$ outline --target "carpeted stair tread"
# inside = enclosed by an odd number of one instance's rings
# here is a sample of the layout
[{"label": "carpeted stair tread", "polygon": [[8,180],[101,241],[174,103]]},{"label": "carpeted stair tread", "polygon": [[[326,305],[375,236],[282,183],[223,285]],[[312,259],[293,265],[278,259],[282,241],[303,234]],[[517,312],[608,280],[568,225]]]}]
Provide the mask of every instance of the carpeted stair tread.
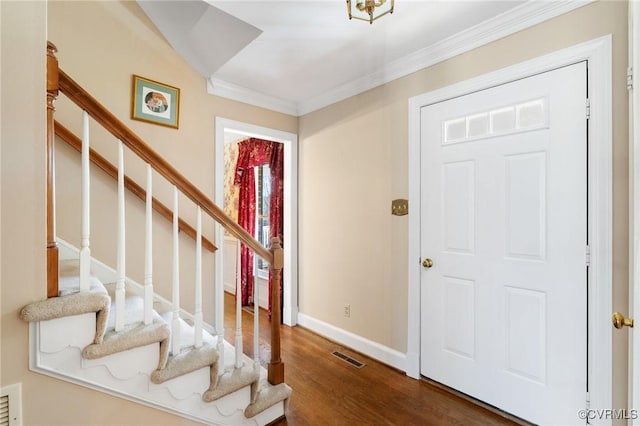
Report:
[{"label": "carpeted stair tread", "polygon": [[[180,346],[181,350],[191,347],[193,347],[195,339],[195,328],[181,318],[180,319]],[[216,347],[217,343],[217,338],[215,338],[204,329],[202,332],[202,339],[203,343],[207,343],[213,347]],[[168,311],[160,315],[171,329],[173,317],[173,311]]]},{"label": "carpeted stair tread", "polygon": [[234,392],[244,387],[252,384],[258,382],[260,376],[259,372],[252,367],[243,367],[241,368],[234,368],[233,370],[225,372],[222,376],[217,377],[217,382],[213,377],[209,389],[203,394],[202,399],[205,402],[212,402],[226,395]]},{"label": "carpeted stair tread", "polygon": [[[79,259],[68,259],[59,261],[59,271],[58,294],[60,296],[64,296],[80,292],[79,291],[80,281],[79,273],[80,275],[79,263]],[[89,292],[94,293],[101,293],[107,295],[108,293],[102,282],[96,276],[90,275]]]},{"label": "carpeted stair tread", "polygon": [[[79,276],[68,276],[64,277],[62,275],[59,279],[58,296],[64,296],[77,293],[79,292],[80,280]],[[89,287],[89,293],[98,293],[102,294],[107,295],[107,291],[99,279],[93,276],[90,276]]]},{"label": "carpeted stair tread", "polygon": [[245,417],[249,418],[253,417],[272,406],[282,401],[286,404],[292,392],[292,390],[287,384],[283,383],[273,386],[266,382],[264,382],[261,389],[257,393],[255,400],[247,406],[244,412]]},{"label": "carpeted stair tread", "polygon": [[210,376],[217,377],[218,372],[217,363],[219,356],[217,351],[214,346],[205,343],[199,348],[191,348],[180,353],[174,356],[170,356],[164,368],[154,371],[151,376],[151,382],[159,384],[180,376],[200,369],[209,366],[211,367]]},{"label": "carpeted stair tread", "polygon": [[20,313],[20,318],[27,322],[43,321],[93,312],[110,308],[110,300],[108,296],[98,293],[88,293],[76,293],[66,296],[49,298],[29,304],[23,307]]},{"label": "carpeted stair tread", "polygon": [[71,294],[64,296],[51,298],[29,304],[22,309],[20,315],[21,319],[28,322],[43,321],[95,312],[96,314],[96,333],[94,339],[94,344],[99,344],[103,341],[103,337],[105,333],[110,306],[110,300],[108,296],[101,292],[85,292]]},{"label": "carpeted stair tread", "polygon": [[[95,359],[159,342],[159,359],[157,368],[151,375],[150,380],[157,385],[209,366],[210,387],[202,395],[203,402],[211,402],[233,393],[247,386],[251,386],[251,402],[244,410],[246,418],[253,417],[281,401],[288,401],[292,389],[284,383],[276,386],[260,380],[260,372],[252,366],[232,368],[220,376],[219,354],[217,350],[217,338],[202,330],[202,347],[194,348],[195,328],[180,318],[180,354],[169,356],[173,315],[170,306],[160,305],[161,315],[154,310],[152,324],[144,325],[144,299],[127,287],[125,294],[125,329],[115,333],[115,283],[102,284],[96,277],[90,276],[90,292],[79,293],[79,271],[77,259],[60,262],[60,296],[33,303],[24,307],[19,315],[25,321],[34,322],[96,312],[96,335],[93,343],[83,349],[82,353],[85,359]],[[225,346],[225,358],[232,361],[233,353]]]},{"label": "carpeted stair tread", "polygon": [[[138,296],[125,296],[124,313],[124,324],[134,324],[144,322],[144,299]],[[108,321],[107,330],[110,331],[115,329],[115,315],[116,309],[114,296],[112,297],[111,308],[111,314]]]},{"label": "carpeted stair tread", "polygon": [[97,359],[105,356],[154,343],[160,343],[160,359],[158,368],[163,368],[166,364],[168,356],[168,347],[167,343],[171,334],[168,326],[160,316],[155,313],[151,324],[147,325],[143,323],[130,324],[126,325],[124,330],[117,333],[114,330],[106,332],[102,344],[91,344],[84,348],[83,352],[83,356],[88,359]]},{"label": "carpeted stair tread", "polygon": [[[116,292],[117,283],[115,282],[108,282],[103,285],[112,299],[115,299],[115,290]],[[139,294],[133,291],[127,286],[125,284],[125,297],[128,297],[139,296]]]},{"label": "carpeted stair tread", "polygon": [[102,342],[107,327],[110,308],[110,300],[107,290],[98,278],[90,275],[89,291],[80,293],[79,263],[78,259],[60,260],[59,269],[58,297],[50,298],[30,304],[24,307],[20,314],[22,320],[29,322],[43,321],[96,312],[96,331],[93,343],[98,345]]}]

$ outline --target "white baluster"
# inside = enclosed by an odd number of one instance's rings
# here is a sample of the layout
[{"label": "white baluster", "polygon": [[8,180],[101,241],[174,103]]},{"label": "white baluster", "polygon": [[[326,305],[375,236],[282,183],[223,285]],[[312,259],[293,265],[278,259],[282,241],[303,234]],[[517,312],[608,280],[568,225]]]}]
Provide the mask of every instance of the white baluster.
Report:
[{"label": "white baluster", "polygon": [[180,303],[179,298],[180,294],[179,283],[179,238],[178,215],[178,189],[174,185],[173,226],[173,266],[172,289],[172,298],[173,308],[171,342],[172,354],[175,355],[179,354],[180,350],[180,324],[179,311]]},{"label": "white baluster", "polygon": [[260,367],[259,352],[259,288],[258,284],[254,280],[254,286],[253,290],[254,298],[254,337],[253,341],[254,349],[254,369],[258,372]]},{"label": "white baluster", "polygon": [[236,268],[236,319],[235,352],[235,368],[242,368],[243,341],[242,328],[242,289],[240,275],[240,243],[239,240],[237,245]]},{"label": "white baluster", "polygon": [[152,169],[149,163],[147,166],[146,202],[145,247],[145,264],[144,297],[144,321],[146,325],[150,325],[152,321],[153,305],[153,295],[154,291],[153,286],[153,266],[152,223],[153,219],[152,212]]},{"label": "white baluster", "polygon": [[199,348],[202,344],[202,332],[203,324],[202,301],[202,214],[201,207],[197,206],[196,233],[196,242],[195,287],[195,302],[194,325],[195,338],[194,339],[194,347]]},{"label": "white baluster", "polygon": [[219,359],[218,362],[220,366],[218,370],[218,376],[222,376],[225,372],[225,357],[224,352],[225,354],[224,345],[224,329],[223,329],[219,332],[218,336],[217,345],[217,350],[219,355]]},{"label": "white baluster", "polygon": [[118,219],[117,244],[117,276],[115,298],[116,311],[115,316],[115,332],[123,330],[125,325],[125,279],[126,275],[125,260],[125,209],[124,164],[124,152],[122,142],[118,140],[118,193],[117,197]]},{"label": "white baluster", "polygon": [[81,212],[82,216],[81,221],[81,246],[79,262],[80,262],[80,291],[83,292],[89,291],[90,285],[90,265],[91,261],[90,246],[90,170],[89,155],[90,151],[89,136],[89,117],[87,112],[83,110],[82,150],[81,155]]},{"label": "white baluster", "polygon": [[[218,249],[214,255],[216,268],[214,281],[215,297],[214,302],[215,306],[214,311],[214,320],[215,332],[217,336],[217,349],[219,356],[219,365],[222,367],[217,370],[220,376],[224,374],[225,370],[225,353],[224,338],[225,334],[224,329],[224,303],[223,270],[223,260],[222,256],[223,250]],[[217,247],[224,247],[224,231],[220,224],[215,222],[215,243]]]}]

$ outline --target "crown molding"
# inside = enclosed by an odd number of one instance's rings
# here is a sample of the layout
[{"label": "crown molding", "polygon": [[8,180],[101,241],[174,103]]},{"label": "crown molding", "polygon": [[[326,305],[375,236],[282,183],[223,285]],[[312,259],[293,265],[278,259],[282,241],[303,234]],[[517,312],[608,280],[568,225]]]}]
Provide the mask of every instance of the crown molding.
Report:
[{"label": "crown molding", "polygon": [[210,94],[249,104],[290,115],[298,116],[297,103],[268,95],[212,77],[207,80],[207,92]]},{"label": "crown molding", "polygon": [[208,81],[208,92],[215,95],[258,106],[291,115],[298,116],[307,114],[428,67],[548,20],[564,14],[591,3],[594,0],[540,1],[531,0],[506,12],[425,48],[387,64],[378,71],[349,82],[308,100],[298,103],[277,98],[211,77]]},{"label": "crown molding", "polygon": [[576,9],[590,3],[590,0],[577,0],[575,1],[550,2],[544,1],[530,1],[524,4],[432,45],[390,63],[377,72],[363,77],[338,87],[321,95],[299,104],[298,109],[301,116],[334,103],[431,66],[509,35]]}]

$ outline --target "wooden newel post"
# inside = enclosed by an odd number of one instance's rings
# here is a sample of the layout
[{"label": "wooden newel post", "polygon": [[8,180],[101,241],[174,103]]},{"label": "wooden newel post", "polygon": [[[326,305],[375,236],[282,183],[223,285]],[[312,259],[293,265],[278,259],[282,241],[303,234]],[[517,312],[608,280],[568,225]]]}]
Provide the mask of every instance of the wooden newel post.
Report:
[{"label": "wooden newel post", "polygon": [[272,272],[271,303],[272,310],[271,313],[271,359],[268,365],[268,380],[273,386],[284,382],[284,365],[281,360],[280,348],[281,296],[280,298],[281,274],[283,267],[283,251],[280,239],[276,237],[271,240],[271,252],[273,256],[273,261],[270,267]]},{"label": "wooden newel post", "polygon": [[47,156],[46,177],[46,204],[47,246],[47,297],[58,297],[58,246],[56,241],[55,216],[55,180],[54,176],[55,168],[55,160],[54,143],[55,139],[54,118],[54,103],[58,95],[59,84],[58,83],[58,62],[55,54],[57,50],[56,46],[52,43],[48,41],[47,46],[47,122],[46,145]]}]

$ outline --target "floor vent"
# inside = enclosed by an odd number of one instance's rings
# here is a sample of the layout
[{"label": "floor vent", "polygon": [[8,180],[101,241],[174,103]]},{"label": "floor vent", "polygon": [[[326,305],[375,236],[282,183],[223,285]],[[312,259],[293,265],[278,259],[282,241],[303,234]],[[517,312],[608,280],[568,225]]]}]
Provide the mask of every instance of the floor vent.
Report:
[{"label": "floor vent", "polygon": [[0,426],[21,426],[22,423],[21,418],[21,384],[17,384],[11,385],[0,389]]},{"label": "floor vent", "polygon": [[365,366],[365,364],[338,351],[335,351],[331,354],[354,366],[358,368],[361,368]]}]

